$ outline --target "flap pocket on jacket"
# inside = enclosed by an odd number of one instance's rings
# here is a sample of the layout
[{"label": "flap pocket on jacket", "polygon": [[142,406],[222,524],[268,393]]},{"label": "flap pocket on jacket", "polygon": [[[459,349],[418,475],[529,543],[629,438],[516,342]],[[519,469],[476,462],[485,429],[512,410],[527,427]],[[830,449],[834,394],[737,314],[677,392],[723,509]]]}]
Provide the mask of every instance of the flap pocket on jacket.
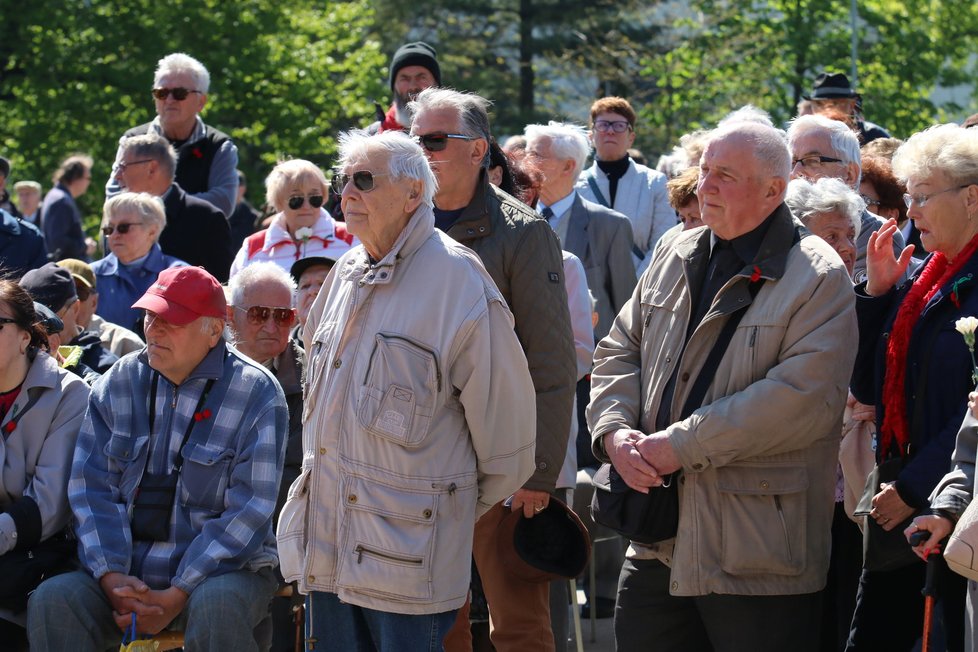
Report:
[{"label": "flap pocket on jacket", "polygon": [[181,486],[181,502],[186,506],[216,512],[224,511],[225,503],[225,493],[228,483],[229,470],[234,454],[234,450],[195,442],[189,442],[182,448],[183,464],[180,472]]},{"label": "flap pocket on jacket", "polygon": [[288,492],[288,497],[278,517],[276,538],[281,572],[286,581],[294,581],[301,575],[305,549],[306,527],[309,499],[308,487],[312,471],[304,469],[297,479],[293,482]]},{"label": "flap pocket on jacket", "polygon": [[717,486],[720,498],[721,518],[721,568],[731,575],[771,574],[791,576],[801,574],[806,566],[807,551],[806,546],[807,511],[806,492],[808,485],[807,469],[802,466],[736,465],[717,469]]},{"label": "flap pocket on jacket", "polygon": [[120,495],[128,502],[134,496],[136,487],[143,472],[144,465],[133,464],[132,462],[140,457],[149,441],[148,437],[143,437],[112,435],[102,450],[108,459],[110,473],[121,469],[121,476],[119,482]]},{"label": "flap pocket on jacket", "polygon": [[398,598],[402,600],[429,600],[432,595],[432,554],[436,532],[437,494],[396,488],[360,478],[349,478],[343,483],[344,523],[345,532],[339,555],[336,585],[359,592]]}]

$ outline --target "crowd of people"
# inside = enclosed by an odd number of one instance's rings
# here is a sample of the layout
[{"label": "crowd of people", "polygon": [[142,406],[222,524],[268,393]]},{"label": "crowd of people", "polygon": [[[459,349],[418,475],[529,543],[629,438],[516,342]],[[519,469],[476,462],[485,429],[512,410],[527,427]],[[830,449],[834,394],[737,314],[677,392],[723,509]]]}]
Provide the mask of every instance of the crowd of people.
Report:
[{"label": "crowd of people", "polygon": [[[265,213],[246,204],[234,139],[200,119],[212,81],[204,64],[181,52],[160,59],[151,88],[157,117],[122,134],[106,192],[99,241],[85,233],[77,200],[92,183],[92,158],[76,154],[64,159],[47,194],[31,179],[4,188],[12,167],[0,157],[0,632],[15,650],[103,650],[137,637],[178,630],[187,650],[426,650],[564,651],[568,640],[568,580],[594,565],[584,613],[613,618],[617,650],[913,650],[924,632],[924,559],[935,556],[975,494],[976,407],[974,352],[954,324],[978,312],[978,129],[945,123],[898,140],[862,117],[862,99],[842,73],[823,72],[784,130],[749,104],[709,129],[690,133],[652,169],[633,148],[640,122],[628,99],[604,96],[592,103],[587,124],[533,123],[501,145],[492,137],[488,99],[444,86],[435,48],[417,41],[399,48],[390,62],[391,106],[366,128],[337,134],[339,159],[329,175],[307,159],[282,160],[267,173]],[[595,482],[610,472],[631,502],[671,500],[675,520],[630,541],[590,517]],[[936,555],[940,592],[931,639],[949,651],[976,650],[976,584],[954,573]]]}]

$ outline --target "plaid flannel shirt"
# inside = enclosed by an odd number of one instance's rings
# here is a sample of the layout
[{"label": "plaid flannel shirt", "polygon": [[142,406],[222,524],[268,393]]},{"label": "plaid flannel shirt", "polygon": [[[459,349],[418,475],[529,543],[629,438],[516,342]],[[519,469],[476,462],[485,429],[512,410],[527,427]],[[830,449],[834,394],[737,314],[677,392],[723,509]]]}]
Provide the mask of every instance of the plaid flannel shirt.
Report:
[{"label": "plaid flannel shirt", "polygon": [[[254,570],[278,564],[272,521],[283,463],[288,422],[285,398],[280,386],[266,370],[248,361],[221,340],[181,385],[175,386],[161,375],[157,384],[155,419],[148,419],[153,372],[143,351],[123,357],[93,387],[86,417],[78,438],[68,490],[83,565],[97,579],[111,571],[137,576],[156,590],[175,585],[189,594],[205,578],[240,569]],[[131,509],[144,468],[153,473],[170,473],[190,420],[196,421],[182,452],[184,460],[170,517],[170,535],[168,541],[133,541],[130,530]],[[196,419],[195,410],[209,379],[215,381]]]}]

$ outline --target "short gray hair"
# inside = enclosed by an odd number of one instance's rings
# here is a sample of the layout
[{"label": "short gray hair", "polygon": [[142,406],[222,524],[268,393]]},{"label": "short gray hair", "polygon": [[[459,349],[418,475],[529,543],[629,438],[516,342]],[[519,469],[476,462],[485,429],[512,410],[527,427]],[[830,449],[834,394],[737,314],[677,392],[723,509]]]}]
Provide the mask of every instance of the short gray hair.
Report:
[{"label": "short gray hair", "polygon": [[154,131],[150,131],[146,134],[128,137],[121,144],[121,156],[124,157],[126,153],[131,151],[136,158],[141,159],[146,158],[158,162],[163,170],[169,177],[171,184],[175,175],[177,160],[177,155],[175,150],[168,140]]},{"label": "short gray hair", "polygon": [[748,140],[751,146],[751,153],[760,166],[763,172],[777,178],[789,179],[791,172],[791,156],[788,148],[784,131],[776,128],[754,122],[743,121],[729,123],[712,131],[707,138],[706,149],[712,141],[735,135],[741,136]]},{"label": "short gray hair", "polygon": [[294,306],[296,287],[296,283],[290,274],[278,264],[270,261],[260,261],[248,265],[232,277],[228,284],[228,293],[231,305],[240,306],[244,298],[245,292],[254,285],[264,282],[275,283],[288,290],[292,298],[290,304]]},{"label": "short gray hair", "polygon": [[857,136],[845,123],[817,114],[811,114],[798,117],[791,121],[788,131],[788,139],[789,147],[793,148],[794,142],[809,132],[827,132],[833,152],[847,164],[854,163],[861,168],[861,154],[859,141]]},{"label": "short gray hair", "polygon": [[370,150],[384,150],[387,154],[387,173],[393,182],[405,178],[422,182],[422,203],[428,206],[433,206],[433,199],[437,191],[437,181],[426,156],[418,143],[405,133],[398,131],[388,131],[372,136],[361,130],[353,130],[339,134],[339,167],[343,167],[353,158]]},{"label": "short gray hair", "polygon": [[107,226],[112,218],[120,214],[132,214],[138,216],[145,224],[158,227],[156,233],[156,241],[159,237],[166,225],[165,209],[162,201],[159,197],[146,193],[122,192],[108,199],[103,206],[103,212],[102,227]]},{"label": "short gray hair", "polygon": [[978,184],[978,128],[965,128],[953,123],[933,126],[913,135],[897,150],[892,163],[894,173],[901,182],[906,183],[910,177],[927,176],[937,172],[947,175],[954,184]]},{"label": "short gray hair", "polygon": [[727,114],[718,122],[718,127],[723,127],[733,123],[744,122],[752,122],[764,125],[770,127],[775,127],[769,113],[751,104],[747,104]]},{"label": "short gray hair", "polygon": [[265,181],[266,191],[266,200],[268,204],[274,207],[276,211],[283,211],[286,205],[287,195],[290,186],[298,184],[305,180],[311,180],[321,185],[322,194],[326,197],[328,184],[323,171],[315,164],[305,159],[292,159],[279,162],[269,174]]},{"label": "short gray hair", "polygon": [[196,59],[184,53],[172,53],[159,60],[154,76],[154,87],[158,87],[162,78],[169,74],[178,74],[185,73],[190,75],[194,80],[195,88],[189,90],[196,90],[204,94],[208,93],[210,81],[210,74],[204,65]]},{"label": "short gray hair", "polygon": [[[458,117],[458,129],[463,135],[486,140],[487,144],[491,141],[491,134],[488,109],[492,102],[474,93],[462,92],[447,88],[431,87],[420,92],[416,99],[408,104],[408,109],[412,117],[412,123],[417,115],[425,111],[442,109],[453,111]],[[486,157],[482,164],[488,168],[489,156],[487,147]]]},{"label": "short gray hair", "polygon": [[531,124],[526,127],[524,133],[529,143],[541,138],[549,139],[553,156],[560,159],[572,159],[575,163],[574,177],[578,177],[583,168],[591,149],[585,128],[575,124],[551,121],[546,124]]},{"label": "short gray hair", "polygon": [[791,181],[788,186],[785,202],[797,218],[807,225],[812,218],[818,215],[837,211],[849,219],[853,226],[857,238],[860,231],[862,214],[866,207],[865,201],[851,188],[838,178],[822,178],[813,183],[802,177]]}]

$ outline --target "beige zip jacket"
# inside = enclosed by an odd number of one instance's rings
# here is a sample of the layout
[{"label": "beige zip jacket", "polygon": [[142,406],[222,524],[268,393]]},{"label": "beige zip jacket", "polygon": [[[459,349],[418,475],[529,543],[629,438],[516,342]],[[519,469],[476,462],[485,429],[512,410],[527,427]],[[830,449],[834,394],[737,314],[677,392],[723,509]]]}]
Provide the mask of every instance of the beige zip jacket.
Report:
[{"label": "beige zip jacket", "polygon": [[475,254],[434,229],[433,211],[424,205],[418,209],[384,259],[372,265],[361,245],[340,258],[313,306],[304,336],[308,361],[304,398],[302,474],[293,484],[279,520],[278,537],[281,568],[286,580],[298,580],[300,592],[331,591],[348,603],[386,612],[421,615],[460,608],[468,592],[474,524],[478,516],[522,486],[533,472],[536,431],[535,395],[525,356],[513,329],[513,318],[497,288]]}]

